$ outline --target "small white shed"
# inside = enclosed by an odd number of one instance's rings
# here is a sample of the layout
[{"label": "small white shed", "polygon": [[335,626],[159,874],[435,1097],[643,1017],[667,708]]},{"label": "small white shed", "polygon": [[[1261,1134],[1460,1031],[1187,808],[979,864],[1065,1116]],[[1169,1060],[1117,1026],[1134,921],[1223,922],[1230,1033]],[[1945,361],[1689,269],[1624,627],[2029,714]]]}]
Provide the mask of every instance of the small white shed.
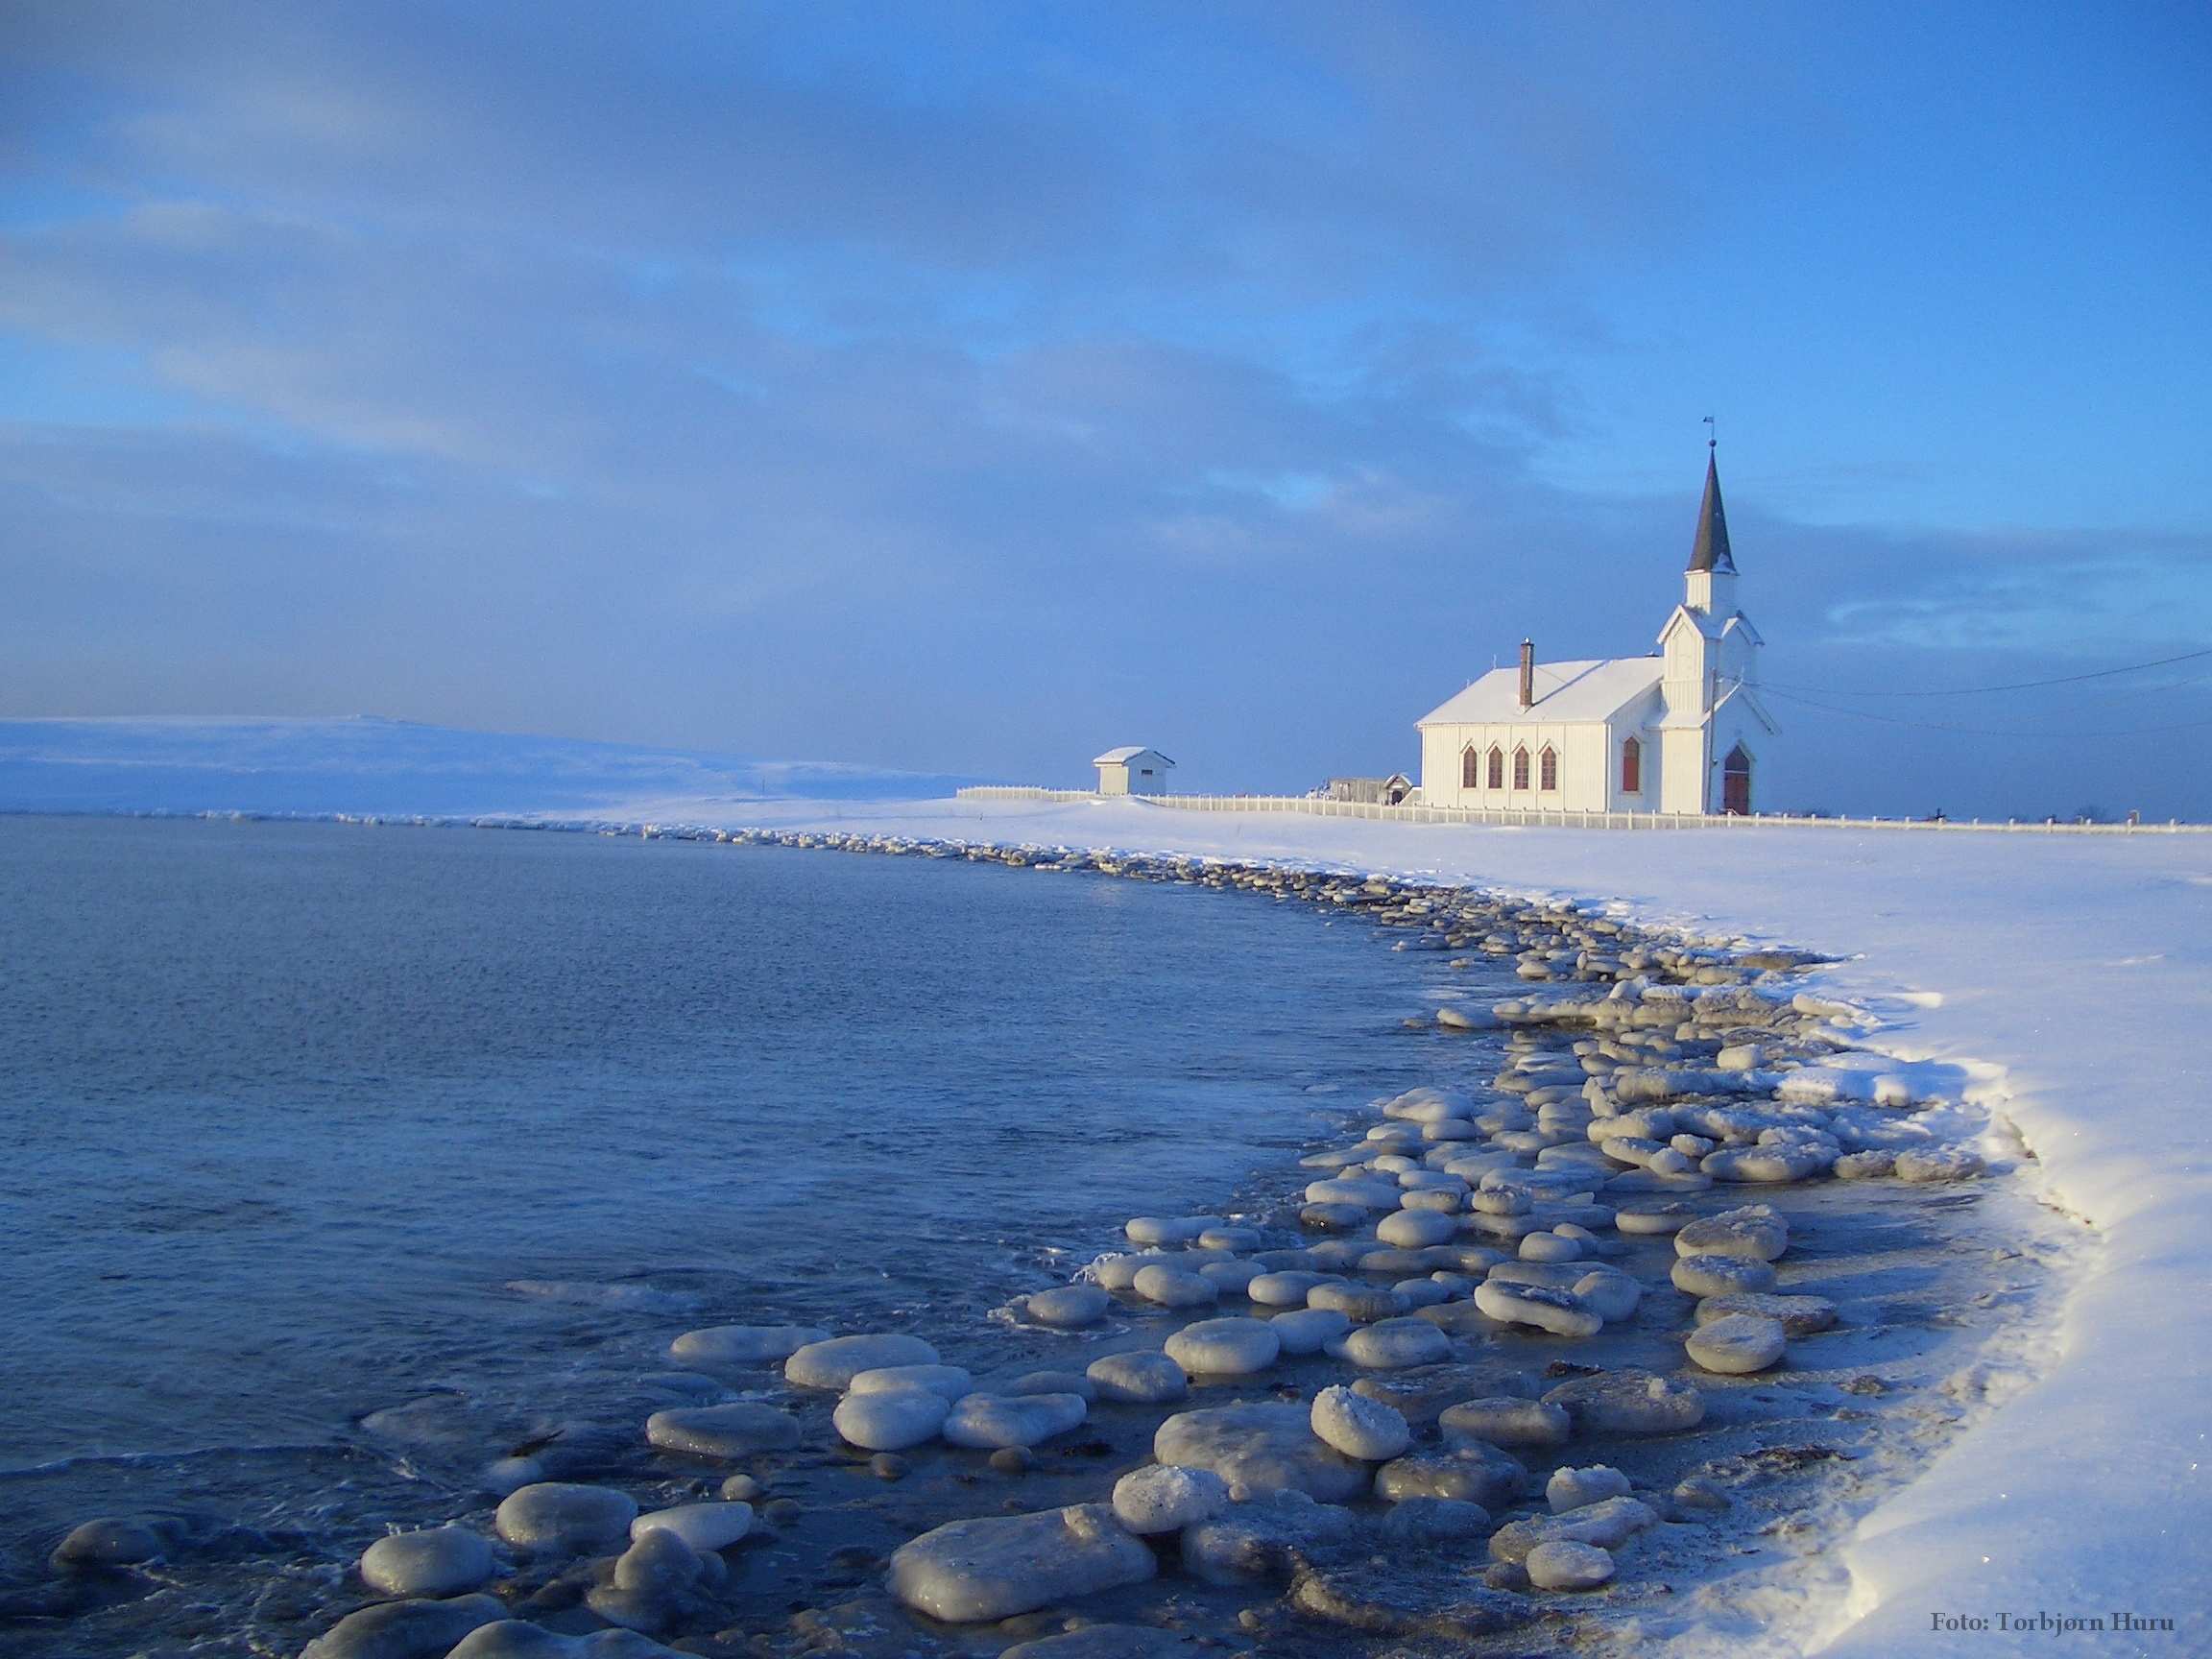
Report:
[{"label": "small white shed", "polygon": [[1096,757],[1093,762],[1098,770],[1097,792],[1102,795],[1157,794],[1165,791],[1166,772],[1177,763],[1154,749],[1130,746],[1112,749]]}]

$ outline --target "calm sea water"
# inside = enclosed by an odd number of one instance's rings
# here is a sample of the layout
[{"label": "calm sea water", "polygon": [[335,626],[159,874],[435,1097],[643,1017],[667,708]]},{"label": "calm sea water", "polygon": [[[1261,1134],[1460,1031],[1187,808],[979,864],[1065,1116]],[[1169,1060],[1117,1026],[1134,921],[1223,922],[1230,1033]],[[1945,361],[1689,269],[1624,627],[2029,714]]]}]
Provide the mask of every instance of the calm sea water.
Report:
[{"label": "calm sea water", "polygon": [[0,818],[0,1284],[10,1316],[0,1357],[0,1549],[24,1563],[72,1516],[251,1483],[266,1517],[304,1515],[328,1459],[360,1445],[362,1414],[429,1395],[468,1421],[503,1422],[594,1375],[652,1368],[674,1331],[727,1320],[909,1327],[951,1338],[1014,1293],[1065,1272],[1056,1251],[1095,1252],[1129,1214],[1213,1208],[1352,1105],[1426,1075],[1399,1025],[1431,967],[1380,948],[1367,928],[1246,896],[970,864],[587,836],[236,823]]}]

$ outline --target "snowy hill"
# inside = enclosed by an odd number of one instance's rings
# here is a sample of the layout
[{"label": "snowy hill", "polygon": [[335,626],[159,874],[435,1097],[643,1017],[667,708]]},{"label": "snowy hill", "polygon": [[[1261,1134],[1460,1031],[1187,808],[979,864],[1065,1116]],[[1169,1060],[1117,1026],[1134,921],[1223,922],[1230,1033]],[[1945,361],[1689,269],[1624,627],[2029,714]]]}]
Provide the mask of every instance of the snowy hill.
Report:
[{"label": "snowy hill", "polygon": [[777,762],[541,736],[477,733],[365,716],[336,719],[171,718],[0,720],[0,812],[229,812],[315,815],[458,816],[589,811],[615,801],[665,793],[732,802],[776,798],[822,800],[941,797],[974,779],[881,770],[826,762]]}]

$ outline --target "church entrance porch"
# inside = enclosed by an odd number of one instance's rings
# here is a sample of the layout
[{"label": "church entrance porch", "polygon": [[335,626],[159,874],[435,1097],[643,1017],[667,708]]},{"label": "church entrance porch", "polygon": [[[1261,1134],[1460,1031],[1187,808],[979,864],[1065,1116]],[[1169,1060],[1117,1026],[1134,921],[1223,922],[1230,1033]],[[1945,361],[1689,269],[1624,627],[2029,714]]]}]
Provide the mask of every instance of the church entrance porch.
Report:
[{"label": "church entrance porch", "polygon": [[1730,751],[1723,763],[1721,812],[1728,815],[1749,815],[1751,811],[1751,757],[1740,742]]}]

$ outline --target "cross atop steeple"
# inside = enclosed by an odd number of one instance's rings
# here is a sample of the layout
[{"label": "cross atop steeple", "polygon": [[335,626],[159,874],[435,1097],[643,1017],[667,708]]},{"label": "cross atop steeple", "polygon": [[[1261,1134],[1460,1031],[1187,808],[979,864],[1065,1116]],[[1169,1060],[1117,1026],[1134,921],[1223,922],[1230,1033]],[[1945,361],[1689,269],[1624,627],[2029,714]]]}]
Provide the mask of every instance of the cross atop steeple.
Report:
[{"label": "cross atop steeple", "polygon": [[1693,550],[1687,568],[1688,572],[1736,573],[1731,552],[1713,444],[1709,442],[1708,470]]}]

